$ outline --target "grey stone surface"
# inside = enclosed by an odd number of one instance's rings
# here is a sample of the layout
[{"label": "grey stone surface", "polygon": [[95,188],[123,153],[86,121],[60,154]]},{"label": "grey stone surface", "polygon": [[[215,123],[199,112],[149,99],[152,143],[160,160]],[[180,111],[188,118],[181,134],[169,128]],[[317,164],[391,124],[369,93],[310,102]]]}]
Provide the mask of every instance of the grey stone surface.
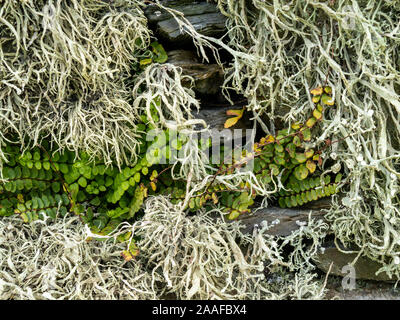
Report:
[{"label": "grey stone surface", "polygon": [[[204,2],[192,0],[170,0],[168,1],[161,1],[161,4],[167,7],[169,7],[184,13],[186,17],[187,16],[200,15],[210,13],[215,13],[219,11],[215,4]],[[154,5],[149,5],[145,8],[144,13],[150,23],[162,21],[171,18],[170,14],[164,10],[161,10],[158,6]]]},{"label": "grey stone surface", "polygon": [[[224,124],[229,117],[226,113],[228,109],[229,110],[243,109],[242,106],[228,106],[224,107],[216,107],[201,109],[197,112],[193,112],[194,117],[205,120],[208,125],[209,125],[210,129],[215,129],[220,131],[224,130]],[[233,126],[228,130],[241,129],[243,130],[252,128],[252,121],[250,121],[248,115],[244,114],[244,116]]]},{"label": "grey stone surface", "polygon": [[267,223],[271,227],[264,233],[275,236],[288,236],[294,231],[298,229],[308,221],[310,211],[312,219],[323,219],[324,211],[320,210],[300,209],[284,209],[276,207],[268,207],[247,215],[243,215],[239,216],[238,221],[242,222],[243,226],[242,232],[248,234],[252,234],[255,227],[261,228],[263,224]]},{"label": "grey stone surface", "polygon": [[[168,57],[167,63],[173,64],[182,68],[183,75],[191,76],[194,80],[194,91],[203,95],[214,95],[220,92],[224,79],[222,68],[217,64],[208,64],[200,63],[198,59],[193,52],[185,50],[173,50],[168,52],[167,51]],[[182,79],[183,85],[189,85],[189,80]]]},{"label": "grey stone surface", "polygon": [[[328,241],[322,245],[321,249],[314,259],[314,261],[319,269],[327,273],[332,263],[330,275],[344,276],[349,275],[349,272],[345,270],[342,272],[344,266],[351,264],[356,257],[358,253],[346,253],[342,252],[338,249],[333,241]],[[398,279],[392,279],[384,272],[377,274],[377,272],[383,265],[364,256],[360,256],[354,265],[355,279],[382,281],[395,281]],[[342,251],[354,251],[358,248],[345,248],[340,245]]]},{"label": "grey stone surface", "polygon": [[340,300],[400,300],[400,294],[397,292],[395,292],[391,289],[378,290],[370,289],[356,289],[349,291],[351,290],[332,291],[328,297],[334,298]]},{"label": "grey stone surface", "polygon": [[327,283],[326,287],[327,291],[325,299],[346,300],[400,300],[400,289],[395,287],[394,283],[372,281],[370,280],[356,280],[354,289],[348,290],[350,289],[344,289],[342,285],[342,278],[338,277],[329,277]]},{"label": "grey stone surface", "polygon": [[[251,143],[251,132],[245,130],[252,127],[252,121],[249,120],[249,116],[245,114],[235,125],[227,129],[224,128],[225,121],[230,117],[226,115],[227,110],[236,109],[242,109],[242,106],[227,106],[225,107],[212,107],[202,108],[198,111],[193,111],[194,118],[201,119],[205,121],[208,126],[209,130],[207,134],[204,138],[211,137],[212,141],[212,146],[218,147],[218,151],[221,145],[223,145],[227,148],[235,148],[240,144],[242,148],[246,148],[245,144],[250,141]],[[197,129],[203,129],[203,127],[197,126]]]},{"label": "grey stone surface", "polygon": [[[192,24],[196,31],[204,35],[216,37],[222,36],[226,31],[226,17],[221,14],[215,4],[205,2],[191,1],[187,1],[164,1],[163,5],[183,13],[186,19]],[[190,37],[180,30],[179,26],[175,19],[169,13],[155,5],[150,5],[145,8],[144,12],[151,26],[155,25],[155,32],[157,36],[172,43],[178,43],[184,41],[191,41]]]}]

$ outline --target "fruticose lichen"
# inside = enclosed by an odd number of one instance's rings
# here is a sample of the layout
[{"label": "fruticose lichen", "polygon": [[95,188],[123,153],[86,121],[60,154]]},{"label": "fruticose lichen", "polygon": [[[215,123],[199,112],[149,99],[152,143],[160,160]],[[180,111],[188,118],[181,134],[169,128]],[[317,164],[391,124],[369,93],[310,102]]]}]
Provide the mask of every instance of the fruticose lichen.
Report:
[{"label": "fruticose lichen", "polygon": [[[321,129],[319,143],[326,143],[327,136],[339,140],[325,151],[340,164],[325,171],[343,171],[347,177],[343,200],[335,199],[326,217],[329,223],[311,220],[288,237],[277,239],[265,234],[266,226],[250,235],[242,235],[237,222],[228,224],[219,217],[219,210],[187,215],[179,205],[174,205],[162,196],[151,197],[144,203],[144,217],[132,225],[122,224],[108,241],[86,243],[83,226],[72,219],[49,224],[38,221],[29,226],[11,217],[0,220],[0,298],[26,299],[31,298],[163,298],[168,292],[180,299],[200,298],[247,299],[285,298],[321,298],[324,294],[324,279],[316,279],[311,260],[327,233],[332,232],[339,241],[358,244],[362,254],[384,263],[382,270],[399,278],[399,199],[398,188],[399,166],[400,60],[398,55],[400,40],[398,21],[400,7],[397,1],[307,1],[217,0],[218,6],[228,19],[228,32],[223,41],[198,34],[183,16],[171,9],[183,30],[191,35],[200,55],[207,59],[205,48],[209,47],[220,64],[216,47],[220,46],[232,54],[232,63],[225,67],[225,92],[234,89],[249,100],[248,108],[265,131],[274,131],[273,125],[265,120],[280,117],[289,124],[295,120],[305,120],[313,106],[309,90],[324,83],[334,88],[336,107],[330,111]],[[194,123],[187,105],[197,106],[193,91],[179,85],[180,71],[172,66],[152,64],[138,79],[146,87],[144,91],[130,81],[133,64],[138,62],[134,52],[148,47],[151,35],[139,1],[72,0],[67,2],[2,0],[0,12],[0,144],[12,135],[15,142],[23,145],[24,151],[46,137],[62,148],[85,151],[108,162],[135,162],[137,116],[146,111],[150,99],[161,98],[166,108],[160,108],[162,126],[189,127]],[[138,236],[139,258],[123,265],[114,255],[116,246],[112,237],[131,229]],[[196,149],[186,151],[180,176],[186,176],[189,182],[203,178],[203,183],[209,179]],[[288,258],[282,253],[285,244],[294,248]],[[187,189],[194,190],[203,187],[192,182]],[[251,184],[251,175],[243,175],[243,179]]]}]

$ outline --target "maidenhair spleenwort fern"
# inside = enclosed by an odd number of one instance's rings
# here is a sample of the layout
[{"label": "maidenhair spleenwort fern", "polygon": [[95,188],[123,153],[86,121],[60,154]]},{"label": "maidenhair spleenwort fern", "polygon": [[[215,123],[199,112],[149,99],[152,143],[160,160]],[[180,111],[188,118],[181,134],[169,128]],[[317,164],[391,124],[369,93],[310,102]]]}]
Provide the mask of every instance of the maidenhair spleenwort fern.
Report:
[{"label": "maidenhair spleenwort fern", "polygon": [[[320,87],[311,91],[315,107],[310,118],[304,124],[295,123],[289,128],[279,130],[276,136],[268,135],[255,144],[252,152],[243,151],[242,156],[231,164],[222,164],[215,175],[230,174],[247,165],[250,161],[254,161],[253,172],[261,185],[273,184],[278,177],[283,186],[277,191],[276,196],[281,207],[296,207],[321,198],[330,196],[336,193],[341,179],[341,173],[333,177],[326,175],[321,177],[322,156],[322,150],[315,150],[309,147],[313,139],[313,128],[323,119],[324,107],[333,106],[332,89],[328,87]],[[241,214],[250,212],[250,207],[258,195],[256,191],[250,187],[249,183],[241,183],[240,188],[236,190],[229,189],[222,183],[216,184],[214,179],[207,187],[205,191],[201,190],[189,201],[189,207],[194,211],[209,203],[215,204],[219,203],[224,207],[229,219],[235,219]],[[172,187],[168,191],[177,202],[186,196],[183,190]]]},{"label": "maidenhair spleenwort fern", "polygon": [[[89,225],[94,233],[104,235],[113,230],[120,222],[134,219],[148,194],[161,193],[170,197],[172,202],[178,202],[185,198],[186,190],[185,182],[174,180],[167,175],[169,166],[159,164],[160,160],[161,148],[175,148],[179,150],[185,142],[184,138],[166,146],[153,147],[157,142],[146,141],[146,136],[153,128],[146,117],[142,116],[142,124],[138,125],[142,133],[139,160],[134,166],[119,167],[91,160],[85,152],[81,152],[78,156],[72,151],[54,152],[46,142],[21,155],[19,146],[8,144],[4,149],[7,161],[3,168],[0,183],[0,216],[18,214],[27,222],[38,219],[56,218],[57,214],[63,216],[70,212],[77,214]],[[220,164],[215,175],[223,175],[232,173],[254,160],[253,172],[258,182],[265,185],[273,184],[278,176],[284,187],[277,191],[276,196],[281,207],[295,207],[336,193],[341,176],[332,177],[328,175],[321,177],[318,168],[322,165],[321,152],[307,147],[312,139],[312,129],[323,117],[324,107],[333,105],[330,87],[312,89],[315,108],[312,116],[303,124],[295,123],[289,128],[278,131],[276,136],[268,135],[255,144],[252,152],[243,151],[241,156],[231,164]],[[188,209],[194,211],[201,207],[219,205],[223,207],[229,219],[236,219],[240,214],[248,213],[258,194],[248,183],[241,183],[240,188],[233,190],[212,180],[205,188],[194,195],[188,203]],[[136,248],[131,246],[125,254],[128,258],[135,253]],[[153,119],[158,115],[152,114]]]}]

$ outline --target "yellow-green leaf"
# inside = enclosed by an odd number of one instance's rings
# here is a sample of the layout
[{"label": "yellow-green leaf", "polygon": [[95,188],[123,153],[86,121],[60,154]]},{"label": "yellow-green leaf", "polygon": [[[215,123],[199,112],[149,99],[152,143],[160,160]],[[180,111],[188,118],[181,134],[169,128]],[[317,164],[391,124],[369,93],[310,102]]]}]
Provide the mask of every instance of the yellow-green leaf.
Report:
[{"label": "yellow-green leaf", "polygon": [[314,155],[314,151],[313,149],[309,149],[305,151],[305,155],[307,159],[312,157]]},{"label": "yellow-green leaf", "polygon": [[123,250],[121,254],[125,261],[128,262],[133,259],[133,255],[127,250]]},{"label": "yellow-green leaf", "polygon": [[156,42],[151,43],[152,50],[155,56],[154,57],[155,62],[159,63],[163,63],[167,61],[168,60],[168,56],[165,50],[162,45],[155,41]]},{"label": "yellow-green leaf", "polygon": [[331,94],[332,92],[332,88],[330,86],[326,86],[325,88],[324,86],[324,90],[327,94]]},{"label": "yellow-green leaf", "polygon": [[313,89],[310,91],[312,95],[321,95],[323,93],[323,89],[322,87],[318,87],[314,89]]},{"label": "yellow-green leaf", "polygon": [[229,128],[235,125],[241,117],[233,117],[228,119],[227,119],[224,125],[224,128]]},{"label": "yellow-green leaf", "polygon": [[140,60],[140,66],[144,66],[152,63],[152,59],[150,58],[146,58],[148,59],[144,59]]},{"label": "yellow-green leaf", "polygon": [[216,194],[217,193],[212,193],[212,195],[213,203],[216,204],[218,203],[218,198]]},{"label": "yellow-green leaf", "polygon": [[288,143],[285,148],[289,155],[289,156],[293,158],[295,156],[296,146],[294,143]]},{"label": "yellow-green leaf", "polygon": [[309,128],[305,128],[307,129],[302,130],[303,140],[306,141],[310,141],[311,139],[311,132]]},{"label": "yellow-green leaf", "polygon": [[306,166],[310,173],[314,173],[316,169],[316,165],[315,162],[314,162],[310,160],[309,159],[306,163]]},{"label": "yellow-green leaf", "polygon": [[320,95],[316,95],[318,96],[314,96],[312,99],[313,103],[318,103],[320,101],[321,97]]},{"label": "yellow-green leaf", "polygon": [[305,165],[303,164],[297,167],[296,168],[294,172],[295,177],[299,180],[303,180],[308,177],[309,171]]},{"label": "yellow-green leaf", "polygon": [[303,153],[296,153],[295,159],[300,163],[302,163],[306,162],[307,158],[305,154]]},{"label": "yellow-green leaf", "polygon": [[316,118],[312,117],[311,118],[307,120],[306,125],[306,126],[310,128],[314,126],[316,122]]},{"label": "yellow-green leaf", "polygon": [[318,120],[322,119],[322,114],[319,110],[315,109],[313,111],[313,116]]},{"label": "yellow-green leaf", "polygon": [[293,139],[293,143],[296,147],[300,147],[301,145],[301,138],[300,140],[299,136],[296,135]]},{"label": "yellow-green leaf", "polygon": [[133,217],[140,209],[144,201],[144,200],[147,196],[147,189],[142,183],[141,185],[136,187],[134,194],[134,196],[130,204],[129,217]]},{"label": "yellow-green leaf", "polygon": [[189,206],[192,210],[195,206],[197,204],[195,203],[195,199],[193,198],[191,198],[189,202]]},{"label": "yellow-green leaf", "polygon": [[232,109],[231,110],[227,110],[226,113],[229,116],[235,116],[242,117],[244,112],[244,109],[235,109],[237,110]]},{"label": "yellow-green leaf", "polygon": [[233,220],[237,218],[240,214],[241,213],[237,210],[232,210],[229,215],[228,218],[229,220]]},{"label": "yellow-green leaf", "polygon": [[274,149],[275,149],[275,153],[283,153],[284,149],[283,145],[279,144],[275,144]]},{"label": "yellow-green leaf", "polygon": [[235,116],[235,117],[227,119],[224,125],[225,128],[229,128],[236,124],[240,118],[242,118],[244,111],[244,109],[237,110],[237,109],[235,110],[227,110],[226,114],[229,116]]},{"label": "yellow-green leaf", "polygon": [[296,122],[292,124],[291,127],[292,129],[297,130],[301,128],[302,124],[300,122]]},{"label": "yellow-green leaf", "polygon": [[274,176],[277,176],[278,175],[280,171],[278,166],[274,164],[270,164],[269,167],[269,168]]},{"label": "yellow-green leaf", "polygon": [[330,106],[334,105],[334,101],[333,97],[330,96],[326,94],[323,94],[322,97],[321,101],[325,104]]},{"label": "yellow-green leaf", "polygon": [[139,252],[139,249],[134,241],[131,241],[128,247],[128,249],[132,256],[138,256]]},{"label": "yellow-green leaf", "polygon": [[274,142],[275,142],[275,140],[274,136],[270,135],[267,135],[266,138],[266,143],[270,144]]}]

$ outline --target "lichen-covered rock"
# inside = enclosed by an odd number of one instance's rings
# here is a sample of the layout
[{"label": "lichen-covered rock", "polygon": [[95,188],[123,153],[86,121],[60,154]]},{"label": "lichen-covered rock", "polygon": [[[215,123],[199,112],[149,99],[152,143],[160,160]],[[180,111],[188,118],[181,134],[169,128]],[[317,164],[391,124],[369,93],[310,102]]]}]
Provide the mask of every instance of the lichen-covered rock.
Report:
[{"label": "lichen-covered rock", "polygon": [[[242,109],[242,106],[227,106],[223,107],[204,108],[200,109],[198,113],[194,112],[194,117],[196,118],[203,119],[208,124],[210,129],[212,129],[220,131],[224,130],[224,124],[229,117],[226,115],[227,110],[236,109]],[[249,119],[245,112],[244,116],[233,126],[229,130],[240,129],[244,130],[251,128],[252,123]]]},{"label": "lichen-covered rock", "polygon": [[328,290],[324,299],[354,300],[400,300],[400,290],[393,285],[395,284],[379,281],[381,282],[366,280],[360,280],[356,282],[355,287],[350,290],[348,289],[344,289],[342,283],[342,279],[337,277],[330,277],[327,282],[326,289]]},{"label": "lichen-covered rock", "polygon": [[[167,62],[175,65],[181,67],[183,71],[183,75],[187,75],[192,77],[195,80],[194,87],[195,92],[205,95],[214,95],[220,92],[223,81],[224,80],[222,68],[217,64],[206,64],[200,63],[193,52],[185,50],[174,50],[168,52],[168,58]],[[183,79],[182,81],[182,85],[188,85],[190,81]]]},{"label": "lichen-covered rock", "polygon": [[[208,3],[204,1],[186,0],[165,0],[160,2],[163,6],[172,8],[179,11],[183,12],[187,16],[199,15],[203,14],[219,12],[215,4]],[[171,18],[171,15],[167,12],[161,9],[156,5],[149,4],[144,11],[144,12],[150,23],[162,21]]]},{"label": "lichen-covered rock", "polygon": [[276,207],[269,207],[257,211],[249,215],[242,215],[237,219],[242,222],[243,226],[242,231],[245,234],[252,234],[254,228],[261,228],[266,223],[271,227],[264,233],[274,236],[287,236],[307,223],[310,211],[312,219],[323,219],[324,212],[320,210],[290,209],[284,209]]},{"label": "lichen-covered rock", "polygon": [[[163,5],[183,13],[189,22],[192,24],[196,31],[204,35],[216,37],[222,36],[226,31],[226,17],[219,12],[216,5],[206,2],[190,1],[185,0],[181,1],[163,1]],[[144,12],[151,26],[154,26],[156,34],[165,40],[176,43],[184,41],[191,41],[190,37],[182,33],[178,24],[171,14],[155,5],[150,5],[145,8]]]},{"label": "lichen-covered rock", "polygon": [[[314,260],[319,269],[325,272],[329,270],[331,263],[333,263],[330,273],[331,275],[344,276],[349,275],[348,271],[343,270],[343,267],[348,265],[353,262],[357,255],[357,253],[345,253],[340,251],[335,245],[333,241],[327,241],[321,248]],[[364,256],[361,256],[354,265],[355,279],[382,281],[396,281],[397,279],[392,279],[384,272],[377,274],[377,272],[383,265]],[[346,251],[350,251],[341,246],[341,250]]]}]

